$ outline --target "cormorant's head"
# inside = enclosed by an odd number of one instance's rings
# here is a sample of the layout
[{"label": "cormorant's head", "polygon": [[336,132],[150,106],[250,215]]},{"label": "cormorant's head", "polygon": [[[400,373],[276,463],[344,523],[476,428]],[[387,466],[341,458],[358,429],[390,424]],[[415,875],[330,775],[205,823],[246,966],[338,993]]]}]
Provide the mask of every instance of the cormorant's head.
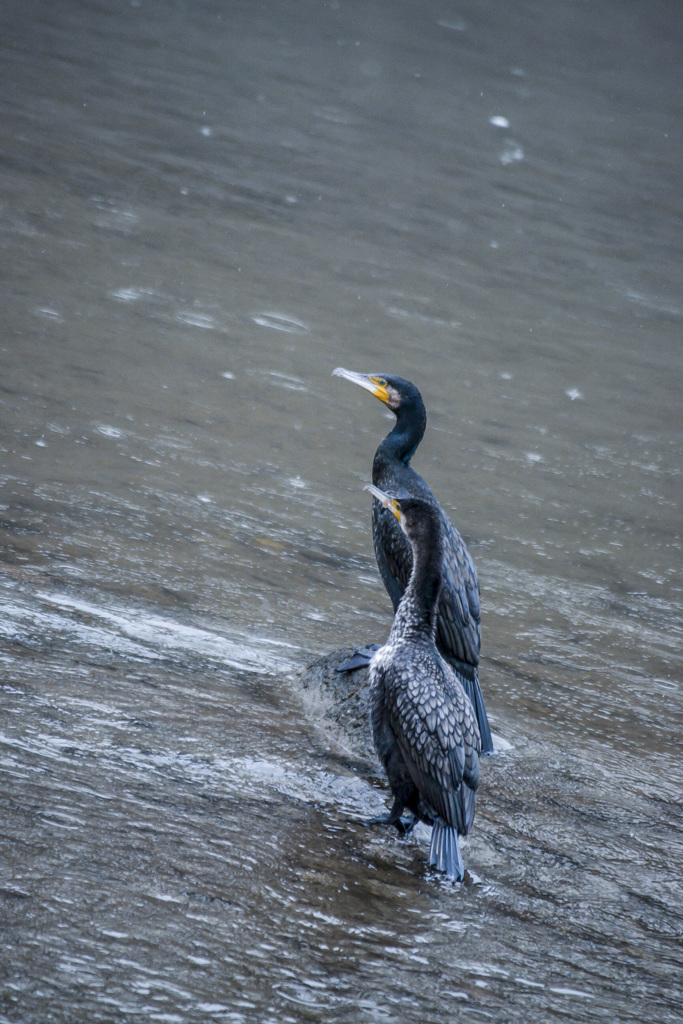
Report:
[{"label": "cormorant's head", "polygon": [[438,535],[440,530],[441,516],[437,505],[433,502],[423,498],[408,497],[402,498],[392,497],[370,483],[363,488],[369,492],[396,517],[403,531],[410,540],[415,540],[419,537],[423,537]]},{"label": "cormorant's head", "polygon": [[405,532],[405,516],[401,508],[401,503],[400,499],[392,497],[371,484],[367,484],[364,488],[396,517]]},{"label": "cormorant's head", "polygon": [[339,367],[333,370],[333,374],[351,381],[368,391],[381,401],[398,416],[399,412],[411,410],[420,416],[424,416],[424,404],[419,391],[411,382],[400,377],[383,374],[361,374]]}]

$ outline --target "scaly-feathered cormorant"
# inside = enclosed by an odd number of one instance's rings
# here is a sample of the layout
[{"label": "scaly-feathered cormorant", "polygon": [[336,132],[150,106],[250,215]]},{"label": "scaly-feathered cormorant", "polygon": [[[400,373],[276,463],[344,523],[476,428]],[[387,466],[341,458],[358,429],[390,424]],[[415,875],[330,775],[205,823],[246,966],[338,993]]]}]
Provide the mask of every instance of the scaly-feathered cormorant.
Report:
[{"label": "scaly-feathered cormorant", "polygon": [[[438,609],[436,643],[441,653],[455,671],[473,705],[479,726],[483,753],[491,753],[494,747],[478,678],[480,646],[480,616],[479,585],[476,570],[462,537],[438,504],[429,487],[410,465],[410,461],[425,433],[426,411],[420,392],[412,383],[400,377],[385,375],[366,375],[338,368],[332,373],[347,379],[367,390],[385,404],[396,415],[396,424],[380,444],[374,456],[372,475],[373,485],[397,497],[423,498],[435,503],[441,512],[445,561],[441,594]],[[378,567],[395,612],[408,583],[412,565],[411,547],[393,514],[379,500],[374,500],[372,512],[373,540]],[[352,668],[366,662],[373,652],[361,652],[343,667]]]},{"label": "scaly-feathered cormorant", "polygon": [[400,525],[413,549],[413,566],[408,585],[398,605],[387,643],[374,654],[370,664],[372,733],[377,752],[385,768],[395,801],[388,815],[371,823],[387,822],[405,831],[401,816],[406,807],[415,815],[409,827],[418,819],[433,826],[428,863],[456,880],[465,876],[457,836],[467,834],[473,822],[479,774],[480,735],[473,707],[454,671],[438,652],[435,641],[438,596],[442,585],[444,563],[443,518],[438,507],[432,501],[413,497],[394,499],[370,484],[367,489]]}]

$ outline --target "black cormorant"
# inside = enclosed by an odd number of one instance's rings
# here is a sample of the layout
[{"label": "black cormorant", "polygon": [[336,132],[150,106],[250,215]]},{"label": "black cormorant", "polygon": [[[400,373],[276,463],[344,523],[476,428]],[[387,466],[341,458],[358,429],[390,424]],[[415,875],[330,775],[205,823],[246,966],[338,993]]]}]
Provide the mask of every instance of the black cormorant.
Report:
[{"label": "black cormorant", "polygon": [[[441,512],[445,564],[438,610],[436,642],[441,653],[455,671],[473,705],[479,726],[483,753],[491,753],[494,747],[478,678],[480,647],[480,616],[479,585],[476,570],[462,537],[438,504],[429,487],[410,465],[410,461],[425,433],[426,411],[420,392],[412,383],[400,377],[385,375],[367,375],[338,368],[332,372],[357,384],[382,401],[396,415],[396,424],[380,444],[374,456],[372,475],[373,485],[398,497],[420,497],[435,503]],[[378,500],[374,500],[372,512],[373,540],[378,567],[395,612],[408,583],[412,564],[411,548],[394,515]],[[343,667],[352,668],[366,662],[373,652],[361,652]]]},{"label": "black cormorant", "polygon": [[437,504],[423,498],[392,498],[370,484],[367,488],[399,523],[413,549],[413,566],[408,585],[399,603],[387,643],[373,655],[370,665],[372,730],[375,747],[387,774],[395,802],[388,815],[372,821],[394,824],[401,831],[406,831],[400,817],[406,807],[415,816],[409,827],[418,819],[433,826],[428,863],[456,880],[465,876],[457,837],[469,833],[475,813],[475,793],[479,780],[479,753],[482,745],[473,707],[454,671],[439,653],[435,642],[438,594],[441,590],[444,564],[443,519]]}]

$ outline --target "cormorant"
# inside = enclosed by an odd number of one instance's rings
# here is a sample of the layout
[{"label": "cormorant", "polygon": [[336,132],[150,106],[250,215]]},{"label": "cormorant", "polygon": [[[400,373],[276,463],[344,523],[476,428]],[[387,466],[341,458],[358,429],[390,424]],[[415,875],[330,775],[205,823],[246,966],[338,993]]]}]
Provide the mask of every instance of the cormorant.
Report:
[{"label": "cormorant", "polygon": [[[423,498],[393,498],[370,484],[367,488],[398,522],[413,550],[413,566],[408,585],[399,603],[387,643],[374,654],[370,663],[372,733],[377,754],[384,765],[394,798],[390,813],[371,822],[394,824],[402,833],[410,829],[417,819],[433,826],[428,863],[458,881],[465,875],[457,837],[469,833],[475,813],[475,793],[479,780],[479,753],[482,745],[473,707],[456,674],[440,654],[435,644],[437,605],[444,568],[443,518],[437,504]],[[406,807],[415,815],[407,829],[400,817]]]},{"label": "cormorant", "polygon": [[[456,673],[473,705],[479,726],[483,753],[492,753],[493,744],[486,711],[478,679],[478,667],[480,651],[480,614],[479,585],[476,570],[462,537],[438,504],[429,487],[410,465],[410,461],[424,435],[426,427],[426,410],[419,390],[411,382],[396,376],[357,373],[338,367],[332,373],[349,380],[367,390],[385,404],[396,415],[396,424],[378,447],[374,457],[372,472],[373,485],[400,498],[408,496],[427,499],[435,504],[441,513],[445,562],[438,610],[436,642],[441,653]],[[374,500],[372,511],[373,540],[378,567],[395,612],[408,583],[412,564],[411,547],[394,516],[379,500]],[[374,652],[368,647],[357,652],[355,657],[339,668],[349,670],[367,662]]]}]

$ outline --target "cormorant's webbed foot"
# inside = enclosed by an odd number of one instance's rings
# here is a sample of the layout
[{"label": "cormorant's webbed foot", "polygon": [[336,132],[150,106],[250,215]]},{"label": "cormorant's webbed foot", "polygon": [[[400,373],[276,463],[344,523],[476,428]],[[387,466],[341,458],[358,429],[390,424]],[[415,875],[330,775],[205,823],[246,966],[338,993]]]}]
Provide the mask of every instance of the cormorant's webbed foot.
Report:
[{"label": "cormorant's webbed foot", "polygon": [[404,837],[412,831],[418,819],[414,816],[410,818],[402,818],[391,813],[373,818],[362,822],[366,826],[381,825],[385,824],[392,825],[397,829],[399,836]]},{"label": "cormorant's webbed foot", "polygon": [[360,648],[355,648],[352,656],[337,667],[336,672],[342,672],[352,671],[361,667],[367,667],[375,652],[379,649],[381,645],[372,643]]}]

